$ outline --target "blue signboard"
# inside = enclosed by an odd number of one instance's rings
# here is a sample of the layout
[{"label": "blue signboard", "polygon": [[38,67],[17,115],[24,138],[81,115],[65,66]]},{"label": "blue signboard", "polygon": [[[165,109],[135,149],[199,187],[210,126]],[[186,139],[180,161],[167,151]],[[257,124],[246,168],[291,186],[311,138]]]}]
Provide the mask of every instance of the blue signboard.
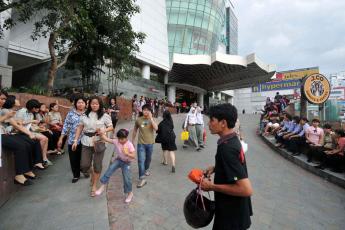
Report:
[{"label": "blue signboard", "polygon": [[257,92],[272,91],[285,90],[292,89],[296,89],[301,87],[301,85],[302,81],[298,79],[295,80],[279,81],[262,83],[256,86],[253,86],[252,88],[252,92]]}]

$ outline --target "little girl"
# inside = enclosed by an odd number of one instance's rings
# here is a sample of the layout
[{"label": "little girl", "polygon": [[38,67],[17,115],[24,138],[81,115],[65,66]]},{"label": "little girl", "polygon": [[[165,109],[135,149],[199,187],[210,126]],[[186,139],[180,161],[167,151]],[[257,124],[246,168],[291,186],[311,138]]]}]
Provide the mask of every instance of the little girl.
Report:
[{"label": "little girl", "polygon": [[107,137],[105,133],[100,134],[102,139],[107,142],[114,144],[115,150],[117,154],[115,159],[104,174],[100,180],[101,184],[100,188],[96,191],[96,195],[101,195],[105,189],[105,185],[108,183],[111,176],[116,170],[120,168],[122,169],[124,188],[124,192],[126,195],[125,203],[130,203],[133,197],[132,186],[131,174],[130,165],[131,161],[135,159],[135,149],[132,143],[127,139],[129,131],[125,129],[120,129],[117,133],[117,139],[111,139]]}]

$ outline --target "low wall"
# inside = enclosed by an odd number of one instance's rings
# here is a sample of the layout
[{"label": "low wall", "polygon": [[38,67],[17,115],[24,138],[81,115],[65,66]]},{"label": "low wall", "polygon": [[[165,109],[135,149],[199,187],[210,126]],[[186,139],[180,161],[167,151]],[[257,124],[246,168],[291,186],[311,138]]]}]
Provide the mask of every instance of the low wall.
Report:
[{"label": "low wall", "polygon": [[16,186],[14,183],[15,170],[14,165],[14,157],[12,153],[6,151],[2,151],[1,159],[2,163],[2,167],[0,167],[0,207],[9,199],[12,193],[16,191]]}]

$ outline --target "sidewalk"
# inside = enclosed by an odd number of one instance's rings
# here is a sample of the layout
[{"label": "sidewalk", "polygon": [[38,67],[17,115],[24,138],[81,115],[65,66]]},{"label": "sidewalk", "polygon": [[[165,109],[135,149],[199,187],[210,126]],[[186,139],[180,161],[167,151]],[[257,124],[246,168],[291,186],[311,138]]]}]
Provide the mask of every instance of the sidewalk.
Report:
[{"label": "sidewalk", "polygon": [[[0,229],[3,230],[58,230],[97,230],[109,229],[109,223],[106,197],[99,197],[96,199],[90,198],[90,180],[82,177],[77,183],[71,184],[72,175],[67,151],[63,156],[56,156],[52,157],[54,165],[43,171],[36,172],[40,178],[34,181],[34,185],[27,187],[21,187],[0,210]],[[108,167],[110,156],[111,148],[108,148],[103,161],[103,168]]]}]

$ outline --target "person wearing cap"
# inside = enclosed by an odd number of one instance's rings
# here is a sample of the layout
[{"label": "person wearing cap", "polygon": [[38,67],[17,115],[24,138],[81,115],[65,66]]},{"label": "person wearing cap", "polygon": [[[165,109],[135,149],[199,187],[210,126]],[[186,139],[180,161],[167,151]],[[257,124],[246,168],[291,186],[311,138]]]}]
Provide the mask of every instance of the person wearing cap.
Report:
[{"label": "person wearing cap", "polygon": [[303,117],[300,121],[299,125],[303,127],[302,128],[298,134],[295,134],[289,137],[289,140],[287,145],[287,149],[293,153],[292,155],[295,156],[300,155],[300,151],[306,145],[306,141],[305,134],[307,130],[310,126],[308,123],[308,119],[305,117]]}]

